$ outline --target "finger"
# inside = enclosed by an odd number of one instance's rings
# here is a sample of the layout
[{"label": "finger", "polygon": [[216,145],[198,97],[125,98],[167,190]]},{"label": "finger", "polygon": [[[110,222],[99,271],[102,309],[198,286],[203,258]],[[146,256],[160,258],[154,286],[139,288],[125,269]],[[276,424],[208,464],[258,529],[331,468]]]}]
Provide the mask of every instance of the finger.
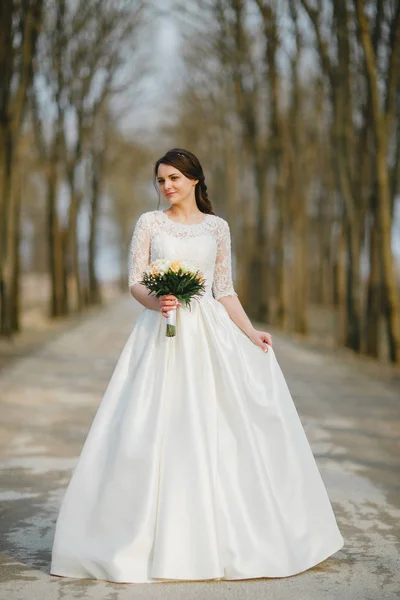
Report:
[{"label": "finger", "polygon": [[163,304],[160,308],[161,311],[165,312],[169,312],[177,309],[177,306],[174,304],[170,304],[171,303],[167,304]]},{"label": "finger", "polygon": [[264,333],[262,338],[264,342],[265,342],[272,346],[272,338],[270,334],[268,333]]},{"label": "finger", "polygon": [[169,307],[170,308],[174,308],[181,305],[178,300],[173,300],[175,301],[170,301],[165,305]]},{"label": "finger", "polygon": [[174,296],[172,295],[166,295],[168,296],[164,296],[160,297],[163,299],[161,301],[163,306],[173,307],[174,306],[182,306],[181,302]]},{"label": "finger", "polygon": [[268,352],[268,347],[262,340],[261,338],[260,340],[257,344],[264,352]]}]

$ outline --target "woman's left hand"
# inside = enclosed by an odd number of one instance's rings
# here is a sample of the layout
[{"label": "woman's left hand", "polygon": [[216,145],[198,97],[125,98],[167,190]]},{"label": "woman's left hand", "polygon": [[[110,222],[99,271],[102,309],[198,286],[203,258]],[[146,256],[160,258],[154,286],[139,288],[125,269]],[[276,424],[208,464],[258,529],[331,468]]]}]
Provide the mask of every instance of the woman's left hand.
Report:
[{"label": "woman's left hand", "polygon": [[267,353],[268,351],[268,346],[272,346],[272,339],[271,335],[267,332],[260,331],[253,329],[249,336],[252,342],[258,346]]}]

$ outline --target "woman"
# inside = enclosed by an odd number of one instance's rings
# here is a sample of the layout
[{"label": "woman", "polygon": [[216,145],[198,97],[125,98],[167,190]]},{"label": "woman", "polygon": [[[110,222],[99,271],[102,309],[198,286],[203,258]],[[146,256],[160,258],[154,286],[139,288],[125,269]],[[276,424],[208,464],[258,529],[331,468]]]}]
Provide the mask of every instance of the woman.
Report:
[{"label": "woman", "polygon": [[[172,149],[156,162],[155,173],[160,191],[170,204],[169,209],[146,212],[138,219],[131,242],[129,282],[131,295],[144,307],[122,352],[91,427],[69,485],[58,516],[52,555],[51,573],[68,577],[104,579],[117,582],[159,582],[171,580],[239,579],[289,576],[303,571],[326,559],[343,546],[343,540],[307,439],[275,355],[270,334],[254,328],[243,309],[232,284],[229,225],[213,213],[199,159],[185,149]],[[187,309],[173,296],[155,297],[140,282],[145,268],[157,258],[184,259],[196,264],[206,278],[206,293]],[[165,336],[165,319],[171,310],[177,310],[177,337]]]}]

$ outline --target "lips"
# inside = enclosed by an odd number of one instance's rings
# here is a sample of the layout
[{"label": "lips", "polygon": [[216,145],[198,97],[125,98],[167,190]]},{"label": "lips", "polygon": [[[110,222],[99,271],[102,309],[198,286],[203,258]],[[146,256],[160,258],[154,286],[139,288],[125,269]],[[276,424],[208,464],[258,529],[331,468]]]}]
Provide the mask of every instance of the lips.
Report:
[{"label": "lips", "polygon": [[169,192],[171,193],[166,193],[167,196],[170,196],[174,194],[175,193],[177,192]]}]

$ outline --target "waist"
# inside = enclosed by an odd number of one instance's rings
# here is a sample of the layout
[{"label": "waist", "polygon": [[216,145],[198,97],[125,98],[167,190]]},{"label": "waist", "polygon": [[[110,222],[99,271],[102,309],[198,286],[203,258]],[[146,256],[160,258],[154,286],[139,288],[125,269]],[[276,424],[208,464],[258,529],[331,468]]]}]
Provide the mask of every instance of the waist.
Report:
[{"label": "waist", "polygon": [[215,300],[214,296],[213,295],[211,287],[210,289],[206,289],[204,293],[200,295],[195,296],[189,301],[192,302],[203,302]]},{"label": "waist", "polygon": [[205,286],[205,290],[204,292],[199,298],[200,301],[205,300],[213,299],[214,297],[212,291],[212,287],[208,285]]}]

